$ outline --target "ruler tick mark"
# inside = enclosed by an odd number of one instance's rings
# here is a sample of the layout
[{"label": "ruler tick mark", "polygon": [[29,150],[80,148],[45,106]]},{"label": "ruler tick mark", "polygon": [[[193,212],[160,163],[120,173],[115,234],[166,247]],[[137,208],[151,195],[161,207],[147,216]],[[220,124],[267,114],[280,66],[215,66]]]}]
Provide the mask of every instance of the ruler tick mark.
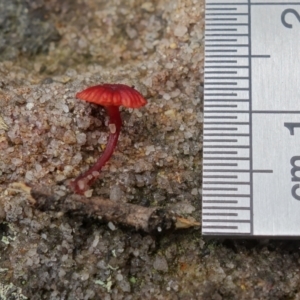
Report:
[{"label": "ruler tick mark", "polygon": [[207,71],[204,73],[209,74],[237,74],[237,71]]},{"label": "ruler tick mark", "polygon": [[224,125],[239,125],[237,124],[242,125],[249,125],[249,123],[247,122],[205,122],[205,124],[214,125],[219,125],[217,124]]},{"label": "ruler tick mark", "polygon": [[225,178],[236,179],[239,177],[235,175],[204,175],[203,178]]},{"label": "ruler tick mark", "polygon": [[239,165],[236,163],[203,163],[203,166],[232,166],[236,167]]},{"label": "ruler tick mark", "polygon": [[236,39],[205,39],[205,42],[235,42],[238,40]]},{"label": "ruler tick mark", "polygon": [[204,93],[204,96],[237,96],[237,93]]},{"label": "ruler tick mark", "polygon": [[204,107],[218,107],[221,108],[219,107],[223,108],[221,107],[226,108],[235,108],[238,106],[236,105],[204,105]]},{"label": "ruler tick mark", "polygon": [[216,206],[205,206],[202,208],[209,209],[218,209],[223,210],[221,209],[226,210],[250,210],[250,208],[248,207],[232,207],[224,206],[226,207]]},{"label": "ruler tick mark", "polygon": [[238,213],[204,213],[201,215],[210,216],[238,216]]},{"label": "ruler tick mark", "polygon": [[234,148],[239,149],[239,148],[242,149],[249,148],[249,146],[245,146],[237,145],[233,146],[221,145],[223,146],[217,145],[213,145],[209,146],[207,145],[203,145],[203,148],[232,148],[236,149]]},{"label": "ruler tick mark", "polygon": [[238,226],[207,226],[203,225],[202,228],[207,229],[231,229],[233,230],[238,229]]},{"label": "ruler tick mark", "polygon": [[249,45],[247,44],[211,44],[207,45],[206,43],[205,47],[234,47],[232,46],[237,47],[249,47]]},{"label": "ruler tick mark", "polygon": [[225,91],[230,91],[228,90],[235,91],[247,91],[250,89],[248,88],[204,88],[204,90],[210,90]]},{"label": "ruler tick mark", "polygon": [[252,55],[249,57],[254,58],[269,58],[272,56],[268,55]]},{"label": "ruler tick mark", "polygon": [[211,68],[220,69],[224,68],[231,69],[247,69],[250,67],[245,65],[243,66],[205,66],[205,69],[209,69],[207,68],[213,69]]},{"label": "ruler tick mark", "polygon": [[222,111],[216,110],[206,110],[205,113],[239,113],[243,114],[245,113],[249,113],[249,111],[245,110],[235,110],[237,111],[231,110],[224,111],[220,110]]},{"label": "ruler tick mark", "polygon": [[211,188],[207,188],[203,187],[202,189],[204,190],[215,191],[238,191],[238,189],[236,188],[215,188],[217,187]]},{"label": "ruler tick mark", "polygon": [[273,170],[252,170],[252,173],[273,173]]},{"label": "ruler tick mark", "polygon": [[204,167],[203,172],[218,173],[250,173],[250,170],[246,170],[238,169],[234,170],[230,169],[232,170],[226,169],[205,169]]},{"label": "ruler tick mark", "polygon": [[205,99],[205,102],[249,102],[249,100],[239,99]]},{"label": "ruler tick mark", "polygon": [[237,31],[237,29],[233,29],[227,28],[225,29],[206,29],[206,31],[225,31],[230,32],[228,31],[235,32]]},{"label": "ruler tick mark", "polygon": [[213,10],[228,11],[234,11],[238,9],[236,8],[206,8],[206,10]]},{"label": "ruler tick mark", "polygon": [[218,219],[203,219],[203,222],[209,222],[224,223],[249,223],[252,221],[250,220],[236,220],[224,219],[226,220]]},{"label": "ruler tick mark", "polygon": [[[211,127],[207,128],[204,128],[205,132],[207,130],[223,130],[221,131],[225,130],[228,131],[226,130],[233,131],[237,131],[238,129],[237,127],[231,128],[233,127],[222,127],[224,128],[220,127],[222,128],[218,127]],[[221,124],[223,124],[222,122]]]},{"label": "ruler tick mark", "polygon": [[205,132],[204,136],[230,136],[235,137],[239,136],[243,137],[247,137],[249,136],[248,132],[247,134],[227,134],[223,133],[207,134]]},{"label": "ruler tick mark", "polygon": [[205,58],[213,58],[211,57],[220,58],[247,58],[250,56],[248,55],[241,55],[235,54],[237,55],[205,55]]},{"label": "ruler tick mark", "polygon": [[204,116],[204,119],[237,119],[237,116]]},{"label": "ruler tick mark", "polygon": [[231,157],[205,157],[205,160],[245,160],[245,161],[250,159],[246,157],[239,157],[235,158]]},{"label": "ruler tick mark", "polygon": [[246,23],[206,23],[206,26],[248,26],[248,24]]},{"label": "ruler tick mark", "polygon": [[246,34],[205,34],[205,36],[246,36],[246,37],[250,35]]},{"label": "ruler tick mark", "polygon": [[250,183],[248,182],[234,182],[236,181],[231,182],[227,182],[213,181],[204,181],[203,184],[214,184],[218,185],[216,184],[231,185],[250,185]]},{"label": "ruler tick mark", "polygon": [[237,60],[209,60],[211,61],[206,61],[206,63],[237,63]]},{"label": "ruler tick mark", "polygon": [[221,6],[226,5],[247,5],[247,3],[241,3],[243,2],[238,3],[230,2],[225,3],[227,2],[222,2],[218,3],[208,3],[205,5],[210,6],[212,6],[223,5]]},{"label": "ruler tick mark", "polygon": [[205,18],[206,21],[236,21],[239,19],[235,18]]},{"label": "ruler tick mark", "polygon": [[239,80],[244,79],[246,80],[250,78],[248,77],[237,77],[231,76],[229,77],[206,77],[203,79],[208,79],[206,80],[213,79],[218,79],[218,80],[222,79],[226,80],[227,78],[227,80],[234,79]]},{"label": "ruler tick mark", "polygon": [[202,196],[209,197],[237,197],[246,198],[250,198],[250,195],[248,194],[202,194]]},{"label": "ruler tick mark", "polygon": [[206,85],[237,85],[237,82],[207,82]]},{"label": "ruler tick mark", "polygon": [[238,151],[203,151],[203,154],[230,154],[234,155],[238,154]]},{"label": "ruler tick mark", "polygon": [[216,203],[225,204],[223,203],[232,204],[236,204],[239,202],[235,200],[205,200],[202,202],[207,203]]},{"label": "ruler tick mark", "polygon": [[249,14],[245,13],[206,13],[206,17],[208,15],[212,15],[227,16],[232,16],[230,15],[239,16],[246,16]]},{"label": "ruler tick mark", "polygon": [[208,50],[205,52],[227,52],[225,53],[233,52],[237,52],[237,50],[232,50],[234,49],[230,50],[232,49],[221,49],[217,50]]},{"label": "ruler tick mark", "polygon": [[202,141],[205,142],[221,142],[219,143],[227,142],[225,143],[230,142],[230,143],[232,142],[234,143],[238,141],[237,139],[206,139]]}]

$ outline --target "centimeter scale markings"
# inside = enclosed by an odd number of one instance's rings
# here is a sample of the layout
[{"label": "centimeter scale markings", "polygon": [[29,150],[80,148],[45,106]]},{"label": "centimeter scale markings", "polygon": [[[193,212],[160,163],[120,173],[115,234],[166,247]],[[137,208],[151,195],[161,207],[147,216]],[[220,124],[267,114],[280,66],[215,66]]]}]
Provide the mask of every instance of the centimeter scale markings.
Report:
[{"label": "centimeter scale markings", "polygon": [[204,93],[203,173],[202,235],[249,236],[300,236],[300,186],[296,184],[300,179],[300,146],[300,104],[300,76],[293,70],[300,68],[300,1],[206,0],[206,9]]}]

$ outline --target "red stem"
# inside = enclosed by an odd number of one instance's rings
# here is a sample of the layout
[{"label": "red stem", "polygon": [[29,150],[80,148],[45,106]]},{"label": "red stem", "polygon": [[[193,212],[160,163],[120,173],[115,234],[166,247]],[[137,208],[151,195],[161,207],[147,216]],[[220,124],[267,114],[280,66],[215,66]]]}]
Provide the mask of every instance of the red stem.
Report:
[{"label": "red stem", "polygon": [[73,191],[78,194],[84,194],[84,192],[88,190],[91,185],[95,182],[100,175],[99,171],[100,172],[102,168],[112,155],[116,146],[122,125],[122,121],[120,116],[119,107],[117,106],[105,106],[106,110],[109,117],[109,124],[114,124],[116,129],[114,133],[110,132],[110,133],[106,147],[102,155],[98,159],[96,163],[89,169],[85,172],[70,182],[70,186]]}]

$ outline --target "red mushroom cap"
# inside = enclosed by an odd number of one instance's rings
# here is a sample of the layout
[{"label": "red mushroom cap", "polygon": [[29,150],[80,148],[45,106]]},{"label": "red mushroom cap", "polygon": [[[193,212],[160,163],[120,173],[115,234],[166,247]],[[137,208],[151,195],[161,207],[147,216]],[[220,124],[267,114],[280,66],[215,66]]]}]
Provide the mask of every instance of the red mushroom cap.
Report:
[{"label": "red mushroom cap", "polygon": [[141,94],[135,89],[123,84],[101,84],[103,85],[98,85],[90,87],[76,94],[76,98],[77,98],[93,103],[104,106],[119,106],[121,105],[130,108],[138,108],[145,105],[147,102]]}]

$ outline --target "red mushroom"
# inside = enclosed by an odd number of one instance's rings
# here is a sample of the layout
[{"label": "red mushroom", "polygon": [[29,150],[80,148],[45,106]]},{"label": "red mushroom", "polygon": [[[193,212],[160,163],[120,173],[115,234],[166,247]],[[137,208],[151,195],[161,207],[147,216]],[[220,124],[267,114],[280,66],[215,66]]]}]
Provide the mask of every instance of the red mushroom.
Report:
[{"label": "red mushroom", "polygon": [[147,102],[140,93],[133,88],[122,84],[104,84],[90,87],[76,94],[76,98],[100,105],[105,107],[109,117],[109,123],[110,133],[106,147],[102,155],[92,167],[75,179],[70,182],[70,186],[73,191],[78,194],[82,194],[89,189],[89,188],[99,176],[99,172],[112,155],[117,143],[121,128],[122,122],[119,110],[120,105],[130,108],[138,108],[145,105]]}]

